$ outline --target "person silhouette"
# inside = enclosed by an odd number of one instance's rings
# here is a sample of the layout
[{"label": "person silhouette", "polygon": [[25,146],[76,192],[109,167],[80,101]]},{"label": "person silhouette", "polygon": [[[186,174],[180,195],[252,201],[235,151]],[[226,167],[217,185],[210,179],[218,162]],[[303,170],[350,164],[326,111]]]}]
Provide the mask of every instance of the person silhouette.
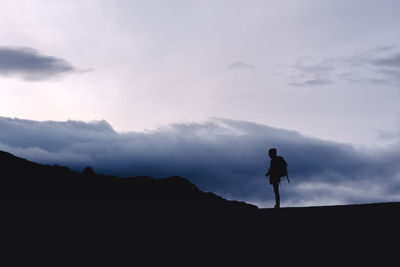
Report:
[{"label": "person silhouette", "polygon": [[279,186],[281,179],[281,177],[286,176],[289,183],[290,181],[288,175],[286,165],[287,167],[287,163],[282,156],[277,156],[277,149],[275,148],[271,148],[268,152],[270,159],[271,157],[270,166],[268,170],[268,171],[265,175],[266,177],[270,176],[270,183],[273,187],[274,192],[275,196],[275,202],[276,200],[275,208],[280,208],[280,201]]}]

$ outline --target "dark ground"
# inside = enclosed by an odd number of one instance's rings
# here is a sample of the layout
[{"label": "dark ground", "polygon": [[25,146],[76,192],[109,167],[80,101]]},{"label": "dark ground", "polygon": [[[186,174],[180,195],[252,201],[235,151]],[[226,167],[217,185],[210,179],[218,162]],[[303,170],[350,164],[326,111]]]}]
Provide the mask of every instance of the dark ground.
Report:
[{"label": "dark ground", "polygon": [[186,179],[179,177],[156,179],[148,177],[121,178],[90,173],[83,175],[63,167],[39,165],[0,151],[0,238],[2,246],[1,258],[10,260],[16,266],[37,264],[54,266],[65,265],[92,266],[100,264],[111,266],[125,265],[136,266],[176,264],[189,266],[196,265],[217,266],[236,265],[249,266],[302,265],[337,266],[376,264],[380,266],[397,265],[399,237],[400,203],[388,203],[324,207],[261,209],[243,202],[228,201],[212,193],[204,193]]}]

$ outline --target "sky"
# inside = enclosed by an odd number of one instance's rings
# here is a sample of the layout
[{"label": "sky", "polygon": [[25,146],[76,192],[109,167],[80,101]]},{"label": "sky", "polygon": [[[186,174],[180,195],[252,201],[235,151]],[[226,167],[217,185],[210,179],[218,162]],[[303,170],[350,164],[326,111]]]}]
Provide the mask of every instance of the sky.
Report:
[{"label": "sky", "polygon": [[[346,0],[215,1],[151,0],[144,1],[104,0],[57,1],[43,0],[0,0],[0,119],[1,123],[0,148],[42,163],[67,165],[77,169],[90,165],[102,172],[127,176],[150,174],[159,177],[171,175],[186,175],[202,189],[215,191],[226,197],[268,205],[272,196],[264,177],[259,176],[267,167],[266,151],[269,146],[275,146],[288,161],[294,182],[282,189],[288,205],[307,205],[400,200],[387,183],[396,188],[399,177],[396,166],[400,117],[400,69],[399,0]],[[378,174],[383,168],[385,177],[379,183]],[[308,160],[304,157],[318,158],[318,164]],[[104,158],[96,156],[100,151]]]}]

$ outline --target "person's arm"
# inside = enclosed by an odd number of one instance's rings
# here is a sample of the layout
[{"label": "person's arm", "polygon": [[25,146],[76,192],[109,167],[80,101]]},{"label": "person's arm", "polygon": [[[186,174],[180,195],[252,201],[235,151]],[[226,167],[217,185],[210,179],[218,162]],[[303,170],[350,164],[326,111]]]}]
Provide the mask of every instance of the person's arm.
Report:
[{"label": "person's arm", "polygon": [[270,165],[266,174],[265,175],[265,176],[269,176],[270,174],[271,166],[271,162]]}]

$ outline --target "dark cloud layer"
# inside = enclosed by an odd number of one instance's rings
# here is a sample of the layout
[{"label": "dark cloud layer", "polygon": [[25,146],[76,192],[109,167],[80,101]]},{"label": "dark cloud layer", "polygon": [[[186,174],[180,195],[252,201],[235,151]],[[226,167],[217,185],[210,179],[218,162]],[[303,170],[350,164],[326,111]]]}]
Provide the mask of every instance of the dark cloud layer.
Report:
[{"label": "dark cloud layer", "polygon": [[0,75],[5,76],[14,76],[19,77],[25,80],[41,80],[55,77],[75,70],[73,66],[65,60],[51,56],[46,56],[42,55],[37,51],[31,48],[23,47],[0,47]]},{"label": "dark cloud layer", "polygon": [[390,148],[373,151],[364,151],[349,145],[304,136],[297,132],[274,128],[249,122],[220,119],[216,119],[206,123],[178,124],[148,132],[117,133],[106,121],[100,121],[88,123],[77,121],[56,122],[50,121],[41,122],[0,117],[0,149],[40,163],[66,165],[79,171],[90,164],[97,172],[125,176],[147,175],[157,177],[180,175],[188,178],[205,191],[212,191],[230,199],[244,200],[263,206],[270,206],[273,199],[272,189],[264,175],[268,166],[267,149],[274,146],[288,161],[292,184],[282,183],[282,205],[316,205],[400,200],[400,168],[398,164],[400,159],[399,144],[394,144]]}]

